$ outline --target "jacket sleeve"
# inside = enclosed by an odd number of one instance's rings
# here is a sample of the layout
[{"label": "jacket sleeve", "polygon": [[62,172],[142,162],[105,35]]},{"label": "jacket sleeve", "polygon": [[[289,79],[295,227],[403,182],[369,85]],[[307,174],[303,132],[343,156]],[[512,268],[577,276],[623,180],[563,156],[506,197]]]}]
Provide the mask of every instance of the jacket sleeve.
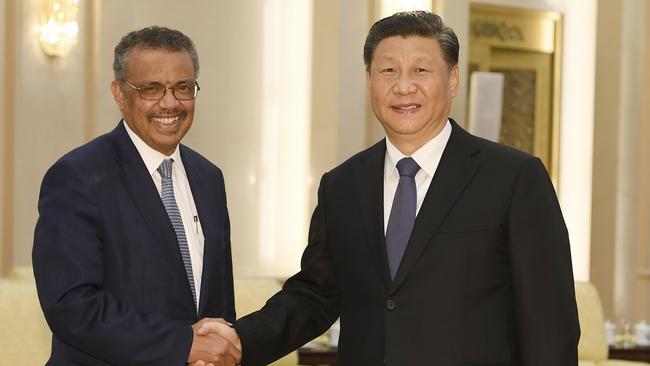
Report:
[{"label": "jacket sleeve", "polygon": [[326,223],[326,215],[324,208],[326,175],[323,175],[319,189],[319,202],[312,216],[310,226],[308,244],[301,259],[301,271],[287,280],[282,289],[268,300],[262,309],[238,320],[234,326],[241,340],[243,356],[242,366],[265,365],[291,352],[326,331],[339,316],[339,298],[334,271],[327,246]]},{"label": "jacket sleeve", "polygon": [[47,172],[42,183],[39,201],[39,217],[36,225],[32,257],[39,299],[46,319],[55,337],[63,343],[111,364],[122,365],[185,365],[192,342],[192,330],[188,325],[173,322],[156,315],[139,312],[127,303],[122,302],[103,289],[103,252],[108,249],[104,246],[104,238],[111,234],[103,231],[101,208],[92,199],[93,181],[100,178],[90,176],[70,161],[60,160]]},{"label": "jacket sleeve", "polygon": [[566,366],[577,366],[577,346],[580,334],[575,296],[569,240],[567,230],[554,189],[544,166],[538,158],[530,158],[523,164],[517,178],[510,207],[508,235],[513,287],[520,345],[521,364],[527,366],[547,365]]}]

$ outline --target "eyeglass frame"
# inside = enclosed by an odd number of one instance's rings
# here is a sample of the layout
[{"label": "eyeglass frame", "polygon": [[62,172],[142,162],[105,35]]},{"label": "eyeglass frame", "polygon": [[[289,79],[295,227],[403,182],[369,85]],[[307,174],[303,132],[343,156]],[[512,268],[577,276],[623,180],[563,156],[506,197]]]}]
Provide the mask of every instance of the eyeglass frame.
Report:
[{"label": "eyeglass frame", "polygon": [[177,84],[171,87],[167,87],[161,84],[156,84],[164,87],[163,94],[160,98],[156,98],[152,99],[143,97],[141,92],[144,87],[138,87],[132,84],[125,79],[118,79],[118,81],[126,84],[133,89],[137,91],[139,95],[143,100],[158,101],[162,100],[165,96],[168,89],[172,89],[172,94],[176,100],[180,101],[184,101],[195,100],[197,95],[200,88],[198,81],[194,81],[195,88],[192,99],[181,99],[177,97],[174,88],[180,84]]}]

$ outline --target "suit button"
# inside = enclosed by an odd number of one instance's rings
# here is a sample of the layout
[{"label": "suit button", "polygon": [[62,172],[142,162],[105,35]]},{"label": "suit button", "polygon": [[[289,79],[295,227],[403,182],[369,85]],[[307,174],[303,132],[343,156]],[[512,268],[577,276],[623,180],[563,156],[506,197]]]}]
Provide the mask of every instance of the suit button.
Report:
[{"label": "suit button", "polygon": [[392,299],[388,299],[386,302],[386,308],[390,311],[394,310],[396,307],[396,303]]}]

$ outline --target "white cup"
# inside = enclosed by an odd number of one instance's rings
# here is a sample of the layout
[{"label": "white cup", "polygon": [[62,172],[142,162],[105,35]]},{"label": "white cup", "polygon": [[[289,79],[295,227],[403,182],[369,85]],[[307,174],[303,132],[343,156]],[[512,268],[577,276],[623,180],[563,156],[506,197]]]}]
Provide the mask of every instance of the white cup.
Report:
[{"label": "white cup", "polygon": [[635,341],[636,345],[641,346],[646,346],[650,345],[650,326],[644,320],[638,323],[634,326],[635,336]]},{"label": "white cup", "polygon": [[606,335],[607,341],[610,346],[612,346],[616,344],[616,340],[615,335],[616,325],[610,321],[606,321],[604,326],[605,328]]}]

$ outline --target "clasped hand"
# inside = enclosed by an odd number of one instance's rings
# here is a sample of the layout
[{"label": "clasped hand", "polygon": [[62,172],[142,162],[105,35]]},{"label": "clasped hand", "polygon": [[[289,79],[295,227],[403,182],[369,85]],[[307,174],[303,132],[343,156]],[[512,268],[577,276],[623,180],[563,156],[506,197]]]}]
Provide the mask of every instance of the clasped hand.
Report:
[{"label": "clasped hand", "polygon": [[232,366],[241,363],[242,352],[241,343],[237,334],[230,324],[223,319],[219,318],[205,318],[192,325],[193,333],[193,338],[192,345],[188,359],[188,363],[193,366]]}]

